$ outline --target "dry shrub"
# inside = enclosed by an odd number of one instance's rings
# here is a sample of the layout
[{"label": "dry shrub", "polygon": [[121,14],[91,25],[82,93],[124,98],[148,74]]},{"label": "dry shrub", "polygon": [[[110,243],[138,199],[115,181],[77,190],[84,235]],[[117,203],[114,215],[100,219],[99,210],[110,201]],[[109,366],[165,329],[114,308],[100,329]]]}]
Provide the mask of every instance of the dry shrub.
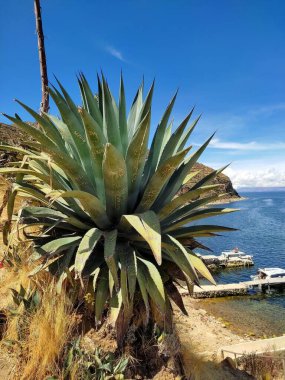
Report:
[{"label": "dry shrub", "polygon": [[245,355],[238,359],[238,363],[244,370],[252,375],[257,379],[279,379],[283,378],[282,376],[283,370],[282,357],[284,360],[284,353],[273,352],[269,352],[262,355],[259,355],[254,353],[247,355]]},{"label": "dry shrub", "polygon": [[75,323],[75,319],[71,312],[72,308],[69,301],[64,293],[60,295],[56,294],[55,288],[52,284],[43,294],[41,306],[31,318],[29,326],[29,333],[23,345],[24,355],[23,371],[20,377],[21,380],[35,379],[42,380],[48,375],[59,375],[60,371],[58,362],[68,341]]},{"label": "dry shrub", "polygon": [[61,379],[61,357],[65,347],[68,343],[74,326],[76,321],[74,313],[72,311],[72,305],[68,298],[63,291],[60,295],[56,293],[55,283],[44,274],[37,284],[37,289],[40,289],[41,297],[41,302],[39,307],[33,312],[27,312],[23,305],[17,310],[18,314],[9,316],[7,328],[2,345],[6,342],[15,342],[11,352],[13,357],[18,356],[16,367],[13,371],[12,379],[31,380],[43,380],[49,375],[57,375]]}]

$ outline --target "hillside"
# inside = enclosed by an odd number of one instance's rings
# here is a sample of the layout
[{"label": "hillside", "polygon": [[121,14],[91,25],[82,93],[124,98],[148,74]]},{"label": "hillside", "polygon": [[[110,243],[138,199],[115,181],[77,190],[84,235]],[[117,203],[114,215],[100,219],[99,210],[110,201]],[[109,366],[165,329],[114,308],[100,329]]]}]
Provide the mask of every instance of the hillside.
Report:
[{"label": "hillside", "polygon": [[[220,173],[215,179],[210,181],[208,184],[218,184],[221,186],[216,190],[212,193],[222,194],[226,195],[222,199],[230,202],[231,199],[240,198],[240,196],[234,188],[230,179],[226,174]],[[203,178],[213,172],[213,169],[207,166],[200,163],[196,163],[193,168],[193,171],[198,173],[184,185],[181,191],[183,193],[187,192],[188,190]]]}]

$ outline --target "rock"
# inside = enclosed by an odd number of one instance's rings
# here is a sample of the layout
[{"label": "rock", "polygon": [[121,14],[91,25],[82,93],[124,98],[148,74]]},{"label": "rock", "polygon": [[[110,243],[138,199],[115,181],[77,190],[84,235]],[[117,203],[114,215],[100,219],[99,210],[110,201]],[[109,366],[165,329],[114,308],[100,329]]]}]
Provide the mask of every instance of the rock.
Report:
[{"label": "rock", "polygon": [[246,380],[255,379],[255,377],[249,374],[245,371],[244,370],[240,370],[237,368],[236,368],[234,360],[228,357],[227,358],[223,360],[220,364],[223,369],[229,373],[234,377],[234,379]]},{"label": "rock", "polygon": [[[208,193],[207,192],[207,196],[212,193],[212,195],[226,194],[222,199],[228,201],[232,198],[240,198],[240,196],[237,192],[233,187],[232,183],[229,177],[224,174],[220,173],[220,174],[207,184],[219,184],[220,186],[216,189]],[[181,190],[181,193],[186,193],[193,186],[203,178],[207,175],[211,173],[214,169],[200,163],[196,163],[191,171],[191,172],[200,171],[185,184]]]}]

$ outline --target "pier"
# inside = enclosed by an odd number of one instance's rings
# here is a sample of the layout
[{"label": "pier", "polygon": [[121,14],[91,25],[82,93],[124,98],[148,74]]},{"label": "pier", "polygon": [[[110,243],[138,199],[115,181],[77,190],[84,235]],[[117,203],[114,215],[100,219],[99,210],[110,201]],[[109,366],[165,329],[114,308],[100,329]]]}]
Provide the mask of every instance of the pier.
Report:
[{"label": "pier", "polygon": [[223,358],[227,357],[236,358],[238,356],[254,354],[259,355],[265,353],[285,351],[285,335],[278,337],[265,339],[261,339],[252,341],[247,341],[240,343],[221,347],[220,351]]},{"label": "pier", "polygon": [[237,252],[231,251],[227,252],[226,250],[224,253],[219,256],[213,255],[200,255],[200,257],[205,264],[209,269],[229,268],[240,267],[244,267],[253,266],[254,262],[252,256],[244,254],[238,251]]},{"label": "pier", "polygon": [[[247,295],[250,290],[256,288],[260,290],[267,289],[280,286],[281,287],[285,286],[285,277],[281,277],[277,278],[261,279],[243,282],[230,284],[212,285],[203,285],[200,287],[194,286],[192,297],[195,298],[210,298],[230,296],[234,296]],[[182,294],[187,292],[183,290]]]}]

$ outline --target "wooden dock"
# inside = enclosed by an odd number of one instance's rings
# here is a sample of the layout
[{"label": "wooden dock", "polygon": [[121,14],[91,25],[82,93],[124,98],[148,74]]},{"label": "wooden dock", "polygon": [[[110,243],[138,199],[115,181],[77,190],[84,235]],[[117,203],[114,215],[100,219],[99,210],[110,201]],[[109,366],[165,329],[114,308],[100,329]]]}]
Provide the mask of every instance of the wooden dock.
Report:
[{"label": "wooden dock", "polygon": [[221,256],[211,255],[206,255],[202,256],[202,254],[200,257],[207,267],[211,269],[225,268],[242,267],[253,266],[254,262],[252,258],[248,258],[236,257],[228,258],[224,256],[220,255]]},{"label": "wooden dock", "polygon": [[256,288],[260,289],[269,289],[278,286],[285,286],[285,277],[279,277],[281,278],[263,279],[255,280],[244,282],[230,284],[212,285],[202,285],[201,287],[195,286],[192,294],[193,298],[211,298],[227,296],[237,296],[244,295],[248,294],[249,290]]}]

